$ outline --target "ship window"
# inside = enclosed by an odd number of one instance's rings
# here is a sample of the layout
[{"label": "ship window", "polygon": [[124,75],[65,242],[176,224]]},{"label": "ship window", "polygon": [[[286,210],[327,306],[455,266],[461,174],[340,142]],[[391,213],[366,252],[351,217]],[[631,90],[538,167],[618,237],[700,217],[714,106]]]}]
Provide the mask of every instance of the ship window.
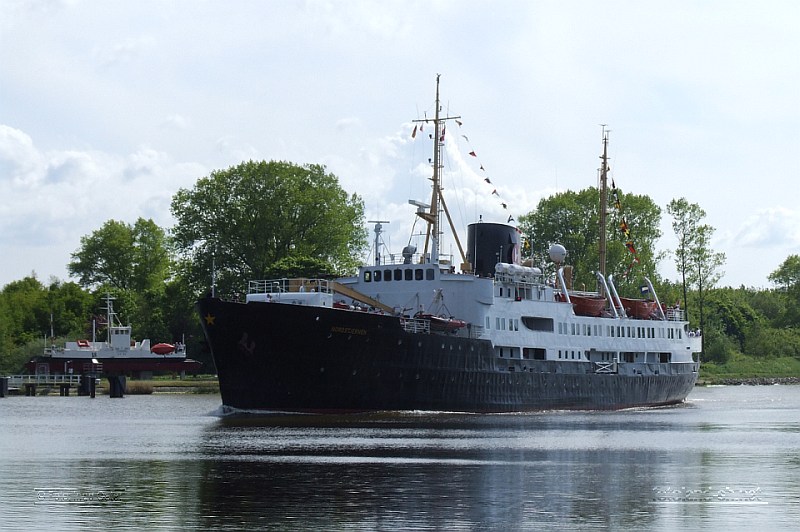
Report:
[{"label": "ship window", "polygon": [[380,282],[381,280],[381,276],[382,272],[379,270],[375,270],[374,273],[374,281],[376,282]]},{"label": "ship window", "polygon": [[486,329],[490,329],[490,317],[488,316],[486,316]]},{"label": "ship window", "polygon": [[398,268],[394,270],[394,276],[393,276],[395,281],[401,281],[403,277],[402,270],[399,268]]},{"label": "ship window", "polygon": [[392,271],[388,269],[387,269],[383,271],[384,280],[387,281],[391,281],[392,279]]},{"label": "ship window", "polygon": [[434,280],[435,276],[435,271],[433,268],[429,268],[427,269],[426,270],[426,280]]},{"label": "ship window", "polygon": [[506,319],[504,318],[500,318],[500,327],[498,327],[502,330],[506,330]]},{"label": "ship window", "polygon": [[364,281],[367,282],[371,282],[372,278],[372,272],[368,270],[365,270],[364,273]]},{"label": "ship window", "polygon": [[421,269],[415,269],[415,280],[419,281],[423,280],[423,270]]},{"label": "ship window", "polygon": [[404,272],[404,278],[406,281],[410,281],[413,280],[413,270],[409,269],[406,269]]}]

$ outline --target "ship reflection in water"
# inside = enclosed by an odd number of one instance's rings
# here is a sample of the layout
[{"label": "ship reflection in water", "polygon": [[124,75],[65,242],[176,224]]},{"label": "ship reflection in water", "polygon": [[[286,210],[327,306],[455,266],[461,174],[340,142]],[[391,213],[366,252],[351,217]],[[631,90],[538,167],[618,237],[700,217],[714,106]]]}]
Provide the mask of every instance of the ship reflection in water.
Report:
[{"label": "ship reflection in water", "polygon": [[794,386],[696,388],[687,404],[654,409],[513,414],[393,413],[333,416],[299,415],[236,417],[211,415],[220,405],[220,396],[128,396],[123,400],[51,397],[12,397],[0,399],[0,509],[0,528],[69,530],[100,529],[242,530],[289,529],[431,530],[435,529],[570,530],[583,529],[704,530],[736,529],[746,523],[754,529],[795,530],[800,518],[800,387]]},{"label": "ship reflection in water", "polygon": [[[430,416],[359,418],[338,423],[318,418],[253,419],[225,420],[208,433],[203,450],[222,459],[205,462],[202,498],[204,511],[219,511],[242,518],[255,525],[318,527],[362,527],[366,529],[530,528],[534,526],[569,529],[579,526],[655,527],[661,520],[648,500],[656,478],[685,479],[703,458],[693,451],[677,457],[660,451],[632,448],[610,449],[601,442],[621,427],[615,422],[596,421],[582,430],[574,430],[575,414],[560,422],[555,415],[461,416],[441,414]],[[662,428],[645,423],[636,428],[644,436]]]}]

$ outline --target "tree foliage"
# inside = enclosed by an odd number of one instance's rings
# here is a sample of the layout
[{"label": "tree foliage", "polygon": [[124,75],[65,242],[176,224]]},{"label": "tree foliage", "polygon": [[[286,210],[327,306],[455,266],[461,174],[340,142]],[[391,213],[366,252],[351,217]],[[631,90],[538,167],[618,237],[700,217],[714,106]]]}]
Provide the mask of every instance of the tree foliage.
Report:
[{"label": "tree foliage", "polygon": [[166,232],[152,221],[139,218],[133,226],[120,221],[110,220],[92,234],[81,238],[81,246],[72,256],[72,260],[67,267],[70,275],[78,277],[81,285],[85,287],[91,287],[105,284],[121,290],[145,290],[161,284],[168,279],[170,264]]},{"label": "tree foliage", "polygon": [[790,255],[779,267],[768,276],[769,281],[788,291],[792,288],[800,286],[800,255]]},{"label": "tree foliage", "polygon": [[788,327],[792,326],[796,327],[800,327],[800,255],[790,255],[776,270],[769,275],[768,279],[779,287],[779,290],[784,306],[780,314],[779,321],[781,325]]},{"label": "tree foliage", "polygon": [[[535,209],[519,218],[520,227],[531,243],[532,256],[537,266],[549,263],[548,250],[551,244],[560,243],[568,250],[567,263],[573,266],[575,275],[575,286],[593,289],[596,285],[595,272],[599,270],[599,192],[597,188],[591,187],[577,192],[567,191],[541,200]],[[659,227],[661,210],[648,196],[626,194],[618,192],[623,214],[629,228],[639,262],[635,264],[632,253],[626,247],[627,238],[619,228],[622,219],[611,215],[608,222],[607,255],[607,273],[613,273],[621,291],[626,294],[638,289],[642,275],[657,279],[657,264],[660,257],[654,246],[661,235]]]},{"label": "tree foliage", "polygon": [[215,171],[198,181],[192,190],[180,189],[172,199],[172,212],[177,221],[173,234],[175,245],[186,261],[183,270],[194,287],[209,286],[212,268],[217,272],[217,284],[224,293],[242,290],[248,280],[265,278],[280,260],[291,258],[313,259],[331,264],[335,271],[344,272],[355,269],[366,243],[366,231],[363,227],[363,202],[356,194],[349,196],[340,188],[337,178],[319,165],[296,165],[285,162],[258,162],[250,161],[225,170]]},{"label": "tree foliage", "polygon": [[724,264],[725,258],[724,253],[714,252],[711,246],[711,238],[715,230],[712,226],[700,223],[707,214],[699,205],[689,202],[684,198],[672,200],[667,207],[667,212],[673,217],[672,226],[678,241],[677,247],[674,253],[676,269],[682,278],[684,306],[688,305],[686,294],[689,287],[696,286],[700,291],[711,288],[718,282],[722,274],[720,267]]}]

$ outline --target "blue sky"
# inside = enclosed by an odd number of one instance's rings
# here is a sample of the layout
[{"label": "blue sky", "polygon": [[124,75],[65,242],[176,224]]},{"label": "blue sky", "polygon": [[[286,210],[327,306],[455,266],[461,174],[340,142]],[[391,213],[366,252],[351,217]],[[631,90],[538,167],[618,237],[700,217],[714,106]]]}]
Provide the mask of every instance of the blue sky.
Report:
[{"label": "blue sky", "polygon": [[[609,124],[612,176],[623,191],[648,195],[663,209],[672,198],[684,197],[707,211],[705,222],[717,228],[712,246],[728,255],[720,285],[768,287],[767,276],[791,254],[800,254],[800,194],[798,187],[800,144],[800,2],[699,2],[357,1],[156,1],[6,0],[0,4],[0,286],[35,272],[44,283],[54,276],[67,281],[66,265],[84,237],[112,218],[130,223],[143,216],[169,228],[171,195],[209,173],[252,158],[323,164],[340,179],[341,187],[364,197],[368,219],[390,220],[388,240],[397,251],[408,241],[413,211],[407,199],[428,200],[429,146],[421,136],[411,140],[412,121],[432,111],[436,73],[441,74],[442,101],[448,111],[462,116],[463,127],[448,126],[445,191],[459,226],[481,217],[494,222],[529,212],[540,199],[557,191],[594,186],[601,148],[601,124]],[[663,210],[661,250],[675,248],[669,217]],[[482,179],[488,175],[509,209],[505,211]],[[678,279],[671,258],[661,263],[664,276]]]}]

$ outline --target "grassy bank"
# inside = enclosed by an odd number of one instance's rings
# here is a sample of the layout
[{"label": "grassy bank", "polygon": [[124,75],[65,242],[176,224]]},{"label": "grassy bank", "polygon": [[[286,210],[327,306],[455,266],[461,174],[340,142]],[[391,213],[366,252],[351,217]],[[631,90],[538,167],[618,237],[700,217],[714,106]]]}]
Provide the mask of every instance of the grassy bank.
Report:
[{"label": "grassy bank", "polygon": [[[214,375],[198,375],[196,376],[188,376],[182,379],[175,378],[167,376],[159,376],[146,380],[141,380],[127,379],[126,384],[127,389],[125,394],[132,395],[143,395],[155,393],[181,393],[212,394],[219,393],[219,385],[217,379]],[[97,389],[102,389],[102,393],[107,393],[108,383],[107,379],[102,379]]]},{"label": "grassy bank", "polygon": [[755,358],[735,353],[726,364],[702,363],[700,373],[700,382],[704,384],[722,384],[740,382],[745,383],[800,382],[800,359],[791,357],[775,358]]}]

